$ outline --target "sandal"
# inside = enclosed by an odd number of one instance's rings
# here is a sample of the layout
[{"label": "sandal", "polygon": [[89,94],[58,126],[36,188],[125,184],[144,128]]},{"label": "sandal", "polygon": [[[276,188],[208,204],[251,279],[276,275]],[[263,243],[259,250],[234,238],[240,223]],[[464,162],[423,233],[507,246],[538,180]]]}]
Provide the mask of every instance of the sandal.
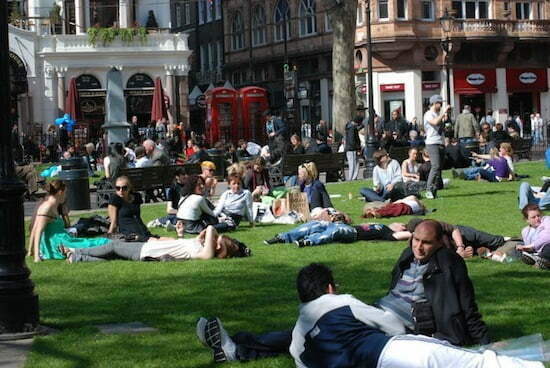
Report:
[{"label": "sandal", "polygon": [[74,252],[70,249],[72,248],[65,247],[64,245],[60,245],[59,248],[60,252],[66,257],[66,262],[70,264],[72,264],[74,261]]}]

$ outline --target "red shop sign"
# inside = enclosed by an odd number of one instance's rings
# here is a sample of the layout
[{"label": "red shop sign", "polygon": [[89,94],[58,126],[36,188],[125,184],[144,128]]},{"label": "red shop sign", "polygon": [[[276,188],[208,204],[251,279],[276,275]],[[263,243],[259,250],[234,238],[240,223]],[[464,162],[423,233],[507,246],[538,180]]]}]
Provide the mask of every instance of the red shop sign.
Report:
[{"label": "red shop sign", "polygon": [[548,86],[547,69],[507,69],[506,72],[507,92],[544,92],[548,91]]},{"label": "red shop sign", "polygon": [[380,90],[383,92],[395,92],[404,91],[405,89],[405,85],[403,84],[383,84],[381,85],[380,86]]},{"label": "red shop sign", "polygon": [[456,93],[463,94],[473,94],[494,93],[497,91],[496,82],[496,71],[493,69],[469,69],[467,70],[454,70],[453,74],[454,80],[454,89]]},{"label": "red shop sign", "polygon": [[440,89],[441,85],[439,82],[422,82],[422,89],[425,90],[435,90]]}]

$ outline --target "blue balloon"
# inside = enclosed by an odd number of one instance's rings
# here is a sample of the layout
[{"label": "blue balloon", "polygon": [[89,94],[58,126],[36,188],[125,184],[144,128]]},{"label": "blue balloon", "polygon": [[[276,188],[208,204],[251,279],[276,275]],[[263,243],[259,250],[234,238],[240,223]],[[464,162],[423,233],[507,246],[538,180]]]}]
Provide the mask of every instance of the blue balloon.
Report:
[{"label": "blue balloon", "polygon": [[55,121],[55,125],[59,125],[66,124],[66,127],[69,132],[72,132],[73,130],[73,126],[77,123],[71,118],[70,114],[66,113],[63,117],[57,118]]}]

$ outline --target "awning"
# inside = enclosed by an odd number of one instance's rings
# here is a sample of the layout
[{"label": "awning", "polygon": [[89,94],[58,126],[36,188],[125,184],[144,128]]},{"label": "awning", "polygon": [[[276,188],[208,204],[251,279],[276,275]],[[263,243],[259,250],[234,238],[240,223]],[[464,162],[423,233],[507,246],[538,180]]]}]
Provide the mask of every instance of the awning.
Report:
[{"label": "awning", "polygon": [[454,70],[453,72],[455,93],[462,94],[475,94],[494,93],[497,91],[496,78],[496,73],[495,69],[468,69],[466,70]]},{"label": "awning", "polygon": [[544,92],[548,91],[548,84],[547,69],[543,68],[537,69],[532,68],[528,69],[506,69],[507,92]]}]

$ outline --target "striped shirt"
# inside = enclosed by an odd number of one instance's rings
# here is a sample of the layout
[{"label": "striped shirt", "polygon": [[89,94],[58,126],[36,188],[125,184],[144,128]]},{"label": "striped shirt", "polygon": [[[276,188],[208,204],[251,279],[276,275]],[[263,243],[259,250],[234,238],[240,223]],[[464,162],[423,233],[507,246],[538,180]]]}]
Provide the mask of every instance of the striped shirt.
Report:
[{"label": "striped shirt", "polygon": [[413,329],[414,325],[412,310],[414,303],[425,300],[425,296],[423,282],[423,277],[428,267],[428,263],[422,265],[417,261],[413,261],[408,269],[404,271],[402,276],[393,289],[384,297],[378,301],[378,305],[383,309],[394,313],[408,328]]}]

